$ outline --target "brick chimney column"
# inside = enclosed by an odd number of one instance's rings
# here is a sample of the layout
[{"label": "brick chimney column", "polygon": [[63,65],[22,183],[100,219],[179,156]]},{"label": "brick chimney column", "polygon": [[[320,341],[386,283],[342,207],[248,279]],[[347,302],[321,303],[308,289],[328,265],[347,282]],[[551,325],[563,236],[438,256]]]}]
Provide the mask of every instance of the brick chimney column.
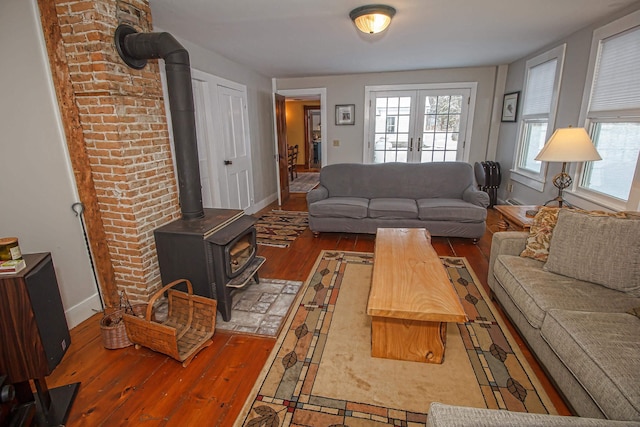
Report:
[{"label": "brick chimney column", "polygon": [[152,32],[151,12],[147,0],[54,0],[71,83],[87,154],[85,164],[72,161],[76,176],[79,168],[90,168],[94,194],[104,230],[105,242],[92,242],[92,246],[107,245],[109,259],[98,261],[111,263],[115,284],[100,283],[104,291],[125,290],[131,301],[145,301],[161,284],[153,233],[156,228],[180,217],[177,188],[173,167],[158,62],[151,60],[143,70],[130,69],[119,57],[114,44],[114,31],[120,23],[129,24],[141,32]]}]

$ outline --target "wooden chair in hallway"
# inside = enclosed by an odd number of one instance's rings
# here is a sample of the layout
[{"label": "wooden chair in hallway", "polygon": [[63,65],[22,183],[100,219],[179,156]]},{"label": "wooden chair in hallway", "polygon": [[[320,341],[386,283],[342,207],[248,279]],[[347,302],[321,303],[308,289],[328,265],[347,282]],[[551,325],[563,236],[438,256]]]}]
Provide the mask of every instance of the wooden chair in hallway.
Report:
[{"label": "wooden chair in hallway", "polygon": [[298,173],[296,167],[298,155],[298,146],[297,144],[294,146],[288,146],[288,168],[291,182],[294,180],[294,174],[297,179]]}]

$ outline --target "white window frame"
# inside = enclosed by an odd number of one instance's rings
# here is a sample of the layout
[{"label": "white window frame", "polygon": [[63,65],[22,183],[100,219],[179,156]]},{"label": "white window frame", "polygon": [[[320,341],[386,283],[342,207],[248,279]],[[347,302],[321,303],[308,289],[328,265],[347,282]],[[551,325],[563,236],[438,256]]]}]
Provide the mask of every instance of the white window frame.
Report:
[{"label": "white window frame", "polygon": [[531,69],[541,64],[555,59],[557,62],[550,109],[548,114],[541,114],[524,117],[522,112],[518,121],[517,146],[514,155],[513,167],[511,170],[511,179],[522,184],[542,192],[544,189],[547,167],[546,163],[542,163],[539,174],[521,167],[521,160],[525,150],[524,141],[526,134],[526,128],[525,124],[527,120],[547,120],[547,132],[545,140],[548,141],[555,128],[555,122],[566,48],[566,44],[562,44],[533,58],[529,59],[526,63],[522,94],[522,100],[520,105],[524,105],[527,96],[526,89]]},{"label": "white window frame", "polygon": [[464,123],[460,123],[460,129],[464,126],[465,132],[465,136],[464,141],[461,141],[462,147],[461,157],[460,161],[468,162],[470,154],[470,143],[472,136],[473,124],[478,82],[452,82],[450,83],[435,83],[396,85],[385,85],[365,86],[364,130],[363,153],[363,163],[372,163],[374,146],[373,137],[370,131],[370,114],[372,106],[372,102],[377,92],[415,91],[426,90],[457,89],[465,89],[470,91],[468,105],[468,109],[466,119]]},{"label": "white window frame", "polygon": [[[640,27],[640,10],[626,16],[594,30],[585,85],[582,102],[579,123],[583,123],[587,132],[591,133],[595,119],[605,119],[609,121],[640,122],[640,111],[604,112],[593,113],[589,111],[595,72],[602,41],[606,39],[636,27]],[[585,171],[585,163],[572,164],[569,171],[573,178],[573,186],[565,191],[566,198],[570,203],[579,205],[587,209],[605,208],[617,211],[626,210],[640,210],[640,159],[638,159],[628,200],[624,201],[580,186],[583,181],[583,175]]]}]

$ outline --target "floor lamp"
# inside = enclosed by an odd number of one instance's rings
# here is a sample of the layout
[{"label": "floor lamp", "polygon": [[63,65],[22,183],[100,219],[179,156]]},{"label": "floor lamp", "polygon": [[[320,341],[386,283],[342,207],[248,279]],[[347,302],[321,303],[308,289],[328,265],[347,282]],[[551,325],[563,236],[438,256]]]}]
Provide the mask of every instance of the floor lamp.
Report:
[{"label": "floor lamp", "polygon": [[566,172],[566,166],[568,162],[581,162],[602,160],[585,129],[569,127],[556,130],[540,152],[534,160],[549,162],[562,162],[562,171],[553,177],[553,183],[558,189],[558,196],[555,198],[546,202],[545,206],[553,202],[557,202],[560,207],[570,204],[563,199],[563,191],[572,184],[572,178]]}]

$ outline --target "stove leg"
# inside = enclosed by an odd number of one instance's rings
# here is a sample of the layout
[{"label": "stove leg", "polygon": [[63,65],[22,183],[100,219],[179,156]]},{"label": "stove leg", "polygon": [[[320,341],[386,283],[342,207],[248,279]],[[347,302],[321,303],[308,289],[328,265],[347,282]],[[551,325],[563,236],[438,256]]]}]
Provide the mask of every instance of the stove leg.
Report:
[{"label": "stove leg", "polygon": [[232,302],[231,293],[231,289],[224,284],[216,285],[216,290],[217,308],[222,316],[224,321],[229,321],[231,318],[231,312]]}]

